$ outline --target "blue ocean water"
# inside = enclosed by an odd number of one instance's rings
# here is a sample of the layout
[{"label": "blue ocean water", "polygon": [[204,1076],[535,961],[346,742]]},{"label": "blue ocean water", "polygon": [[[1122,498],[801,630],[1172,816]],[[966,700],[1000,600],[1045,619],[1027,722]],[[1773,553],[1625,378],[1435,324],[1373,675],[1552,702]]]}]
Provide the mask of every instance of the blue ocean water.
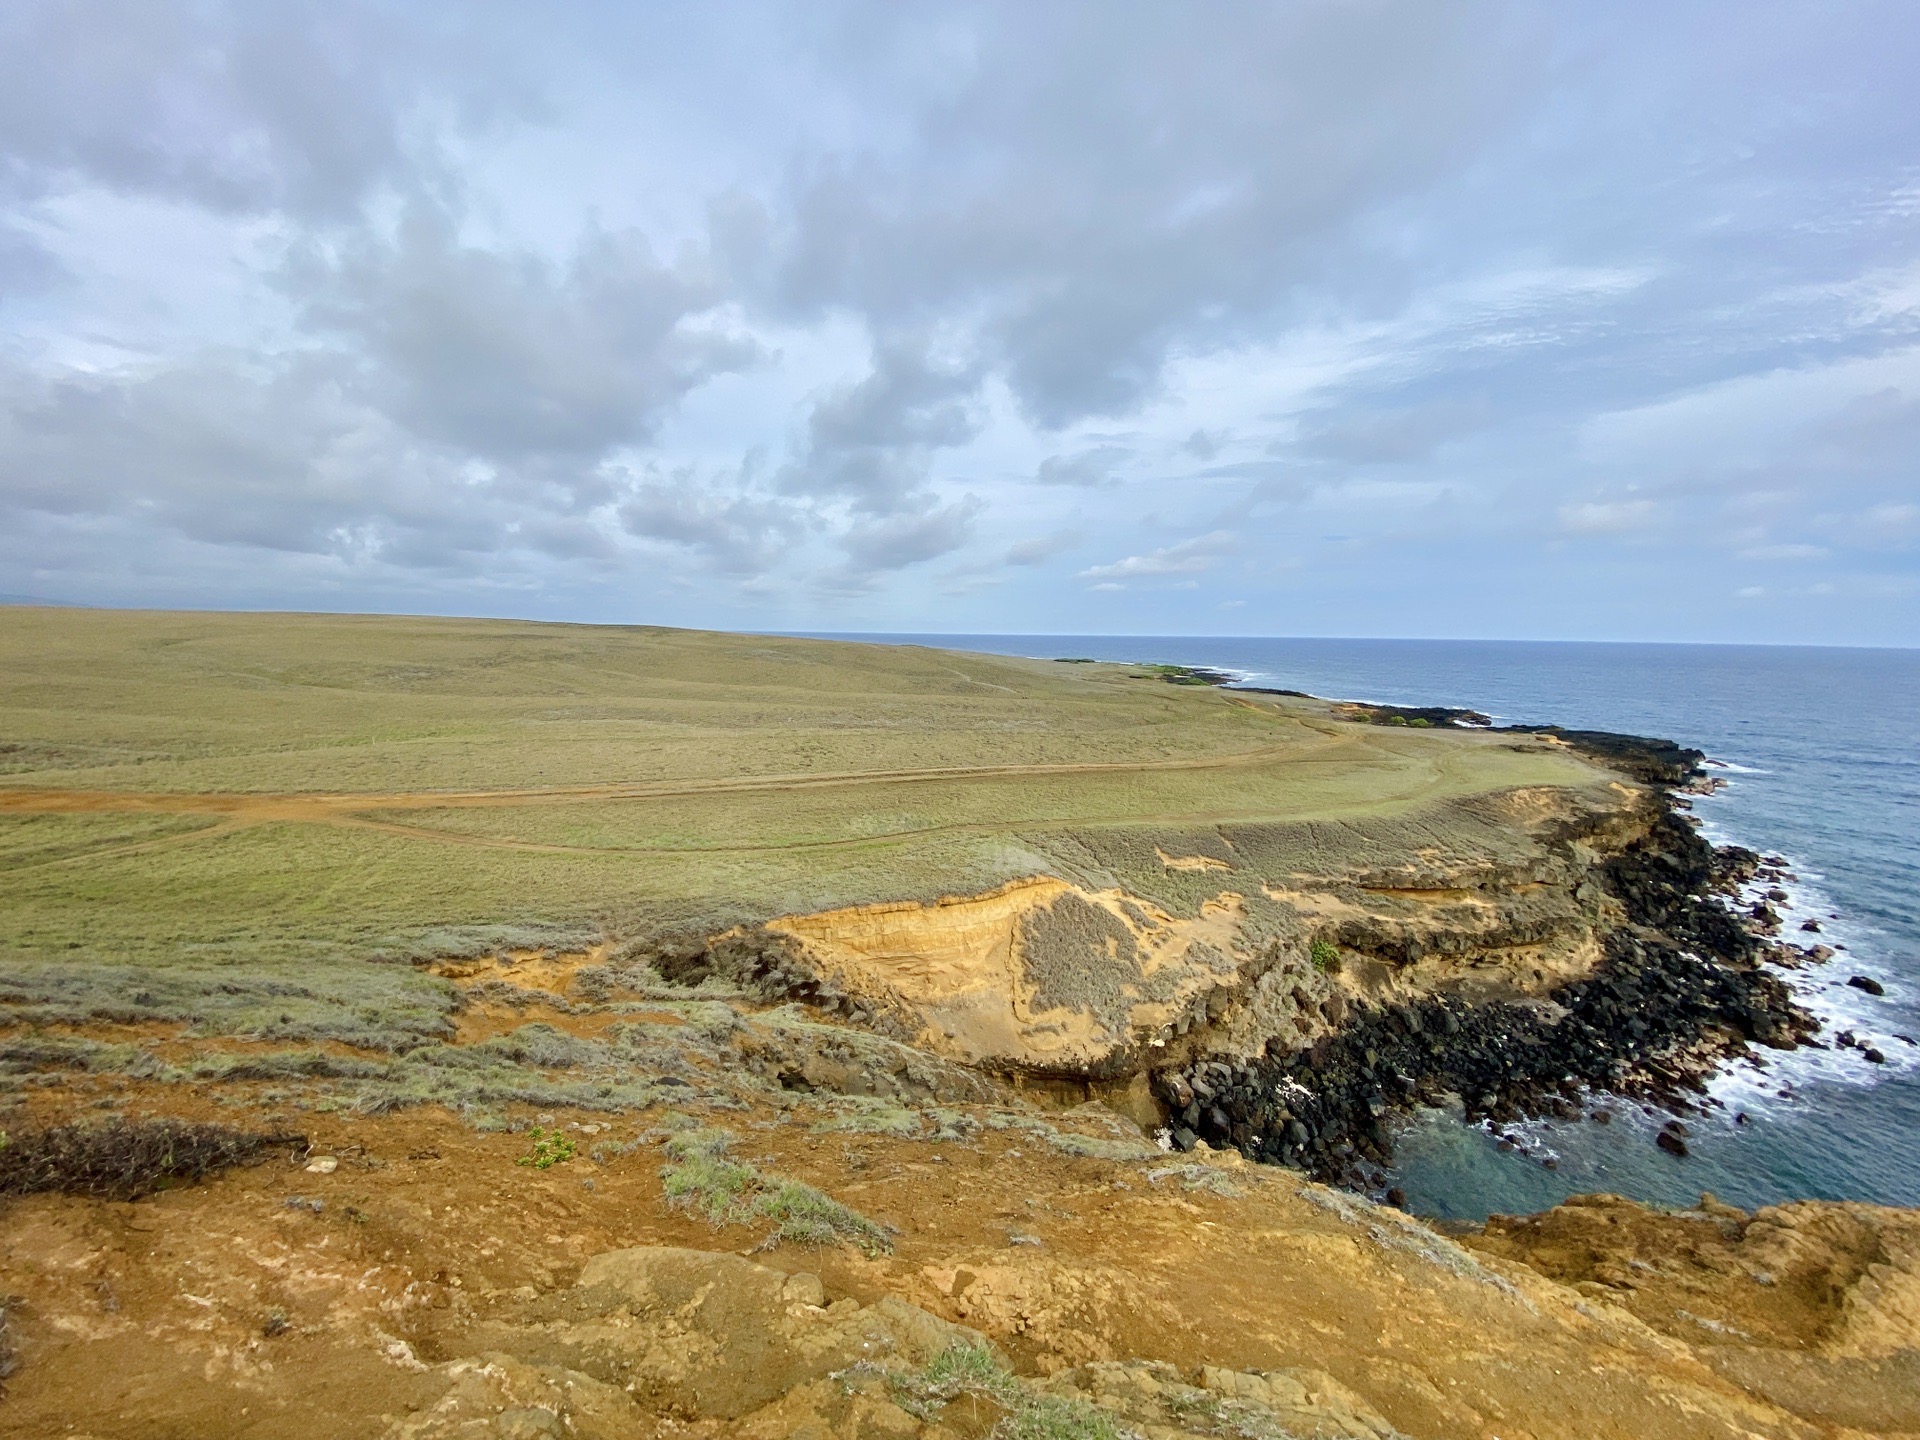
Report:
[{"label": "blue ocean water", "polygon": [[[1499,1152],[1491,1135],[1438,1111],[1415,1117],[1399,1135],[1396,1179],[1417,1213],[1465,1219],[1538,1210],[1573,1194],[1604,1190],[1656,1203],[1689,1204],[1705,1189],[1746,1208],[1806,1197],[1920,1206],[1920,1044],[1920,1002],[1920,651],[1731,646],[1218,638],[945,635],[845,637],[1010,654],[1204,665],[1234,672],[1244,683],[1384,703],[1463,705],[1493,714],[1497,722],[1540,722],[1666,737],[1706,750],[1727,786],[1694,803],[1710,837],[1786,857],[1794,874],[1786,937],[1801,942],[1800,921],[1817,918],[1823,943],[1844,948],[1830,963],[1786,975],[1807,1006],[1828,1022],[1823,1040],[1849,1029],[1888,1058],[1880,1067],[1842,1047],[1763,1053],[1766,1069],[1737,1065],[1712,1087],[1725,1108],[1689,1120],[1691,1156],[1674,1158],[1652,1144],[1662,1117],[1615,1105],[1615,1123],[1551,1122],[1523,1127],[1529,1154]],[[1880,980],[1886,996],[1876,999],[1844,983],[1856,973]]]}]

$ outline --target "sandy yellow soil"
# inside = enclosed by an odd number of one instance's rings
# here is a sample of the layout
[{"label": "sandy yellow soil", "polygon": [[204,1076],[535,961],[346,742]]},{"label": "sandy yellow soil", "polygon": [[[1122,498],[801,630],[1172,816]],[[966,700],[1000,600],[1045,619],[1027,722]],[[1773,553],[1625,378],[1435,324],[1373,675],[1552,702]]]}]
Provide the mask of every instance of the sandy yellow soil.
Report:
[{"label": "sandy yellow soil", "polygon": [[[961,1136],[941,1140],[818,1128],[838,1113],[802,1102],[719,1115],[754,1165],[813,1183],[893,1230],[892,1254],[763,1245],[766,1225],[715,1226],[663,1202],[660,1114],[572,1131],[577,1156],[542,1172],[518,1165],[527,1136],[476,1134],[436,1112],[308,1123],[313,1154],[336,1157],[331,1173],[313,1173],[307,1151],[132,1204],[37,1196],[11,1202],[0,1221],[0,1266],[18,1364],[0,1415],[5,1435],[313,1437],[498,1434],[970,1434],[963,1404],[924,1423],[898,1407],[894,1382],[841,1372],[859,1358],[908,1375],[971,1331],[996,1348],[1033,1391],[1087,1396],[1129,1424],[1180,1434],[1238,1434],[1196,1400],[1185,1411],[1141,1409],[1143,1377],[1177,1399],[1213,1369],[1207,1404],[1254,1396],[1274,1415],[1275,1393],[1229,1374],[1285,1372],[1324,1402],[1294,1410],[1291,1433],[1528,1437],[1831,1436],[1911,1430],[1918,1227],[1910,1216],[1860,1207],[1800,1206],[1751,1218],[1721,1208],[1670,1218],[1621,1204],[1572,1209],[1578,1232],[1557,1219],[1456,1243],[1395,1212],[1229,1156],[1117,1158],[1064,1153],[1060,1136],[1116,1145],[1125,1128],[1091,1110],[1046,1116],[972,1105]],[[580,1282],[597,1257],[659,1246],[711,1253],[674,1305],[633,1290],[611,1300]],[[751,1281],[738,1256],[803,1281],[766,1314],[746,1300],[693,1302]],[[930,1319],[874,1308],[890,1297]]]}]

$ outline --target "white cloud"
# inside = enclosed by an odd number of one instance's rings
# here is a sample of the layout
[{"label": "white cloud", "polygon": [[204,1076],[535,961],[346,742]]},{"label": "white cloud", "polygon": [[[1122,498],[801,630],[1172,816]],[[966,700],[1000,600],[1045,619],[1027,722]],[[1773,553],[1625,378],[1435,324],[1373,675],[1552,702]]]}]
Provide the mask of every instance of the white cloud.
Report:
[{"label": "white cloud", "polygon": [[[1733,33],[1707,15],[1635,27],[1502,0],[1312,0],[1186,8],[1135,0],[913,7],[863,0],[661,8],[592,0],[554,12],[369,0],[20,0],[0,10],[0,558],[50,593],[237,603],[413,603],[605,617],[998,629],[1126,623],[1157,631],[1207,628],[1223,587],[1295,630],[1599,631],[1627,621],[1635,547],[1591,541],[1658,536],[1702,595],[1725,595],[1762,564],[1853,595],[1906,593],[1920,540],[1920,276],[1907,75],[1920,14],[1876,0],[1781,8]],[[1823,608],[1835,637],[1920,636],[1898,605]],[[1772,586],[1745,609],[1768,637],[1810,592]],[[1706,602],[1640,611],[1651,630],[1724,623]],[[1782,93],[1842,97],[1782,111]]]},{"label": "white cloud", "polygon": [[1648,529],[1657,514],[1657,505],[1651,500],[1642,498],[1629,500],[1577,502],[1561,506],[1558,513],[1562,530],[1581,535],[1620,535]]},{"label": "white cloud", "polygon": [[1126,581],[1193,575],[1209,571],[1229,552],[1238,546],[1238,538],[1229,531],[1216,531],[1142,554],[1130,556],[1109,564],[1091,567],[1078,572],[1078,578],[1100,582],[1096,588],[1121,587]]},{"label": "white cloud", "polygon": [[1017,542],[1010,547],[1005,555],[1007,563],[1018,566],[1030,566],[1042,564],[1060,554],[1077,547],[1085,537],[1078,528],[1069,527]]}]

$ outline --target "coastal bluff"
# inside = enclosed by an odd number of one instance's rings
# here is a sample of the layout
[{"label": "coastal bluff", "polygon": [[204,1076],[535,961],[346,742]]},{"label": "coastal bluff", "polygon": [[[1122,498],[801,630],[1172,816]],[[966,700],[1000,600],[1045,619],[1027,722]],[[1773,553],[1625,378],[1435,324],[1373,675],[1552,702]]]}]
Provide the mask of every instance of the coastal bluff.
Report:
[{"label": "coastal bluff", "polygon": [[[1768,911],[1769,857],[1705,844],[1686,811],[1710,773],[1681,745],[1226,688],[1197,671],[655,629],[455,621],[18,610],[0,636],[0,1130],[0,1435],[453,1437],[662,1436],[1842,1437],[1920,1434],[1920,1224],[1910,1212],[1808,1201],[1748,1214],[1711,1198],[1671,1212],[1604,1195],[1445,1232],[1399,1210],[1384,1175],[1396,1115],[1439,1102],[1496,1126],[1629,1102],[1694,1114],[1704,1075],[1742,1052],[1825,1042],[1780,977],[1824,957]],[[1660,1142],[1685,1165],[1684,1125]]]}]

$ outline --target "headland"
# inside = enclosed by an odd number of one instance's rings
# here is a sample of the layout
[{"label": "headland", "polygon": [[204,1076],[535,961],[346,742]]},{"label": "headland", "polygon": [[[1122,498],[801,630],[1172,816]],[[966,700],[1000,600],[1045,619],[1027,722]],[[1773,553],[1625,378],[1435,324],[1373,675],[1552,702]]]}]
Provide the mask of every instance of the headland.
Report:
[{"label": "headland", "polygon": [[1778,973],[1824,957],[1733,896],[1770,869],[1764,856],[1707,846],[1685,815],[1704,757],[1667,740],[1492,727],[1472,711],[1375,707],[1225,687],[1208,671],[647,629],[355,617],[183,615],[9,610],[0,712],[0,1050],[10,1087],[0,1224],[14,1370],[0,1433],[169,1434],[1850,1435],[1920,1428],[1920,1226],[1908,1212],[1839,1204],[1657,1212],[1604,1196],[1449,1237],[1396,1210],[1382,1173],[1395,1114],[1443,1099],[1492,1124],[1651,1103],[1675,1114],[1660,1142],[1679,1165],[1704,1076],[1744,1050],[1818,1041]]}]

